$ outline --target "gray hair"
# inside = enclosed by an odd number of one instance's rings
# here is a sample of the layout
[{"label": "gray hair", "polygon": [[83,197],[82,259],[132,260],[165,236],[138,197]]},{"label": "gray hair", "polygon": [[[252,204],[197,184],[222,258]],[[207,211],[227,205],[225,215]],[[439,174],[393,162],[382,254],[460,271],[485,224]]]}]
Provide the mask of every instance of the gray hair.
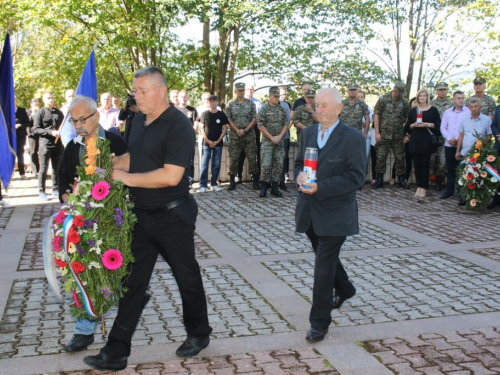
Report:
[{"label": "gray hair", "polygon": [[317,96],[321,94],[326,93],[330,94],[332,96],[333,102],[334,105],[339,104],[341,103],[342,99],[340,92],[337,88],[323,88],[318,91],[316,95]]},{"label": "gray hair", "polygon": [[97,105],[95,100],[89,97],[80,95],[75,95],[77,96],[74,96],[70,104],[68,111],[69,112],[77,105],[80,103],[85,103],[93,113],[97,111]]},{"label": "gray hair", "polygon": [[160,69],[156,67],[152,66],[149,66],[138,70],[134,72],[133,77],[135,79],[145,77],[156,77],[159,82],[161,86],[163,86],[167,87],[167,85],[165,77]]},{"label": "gray hair", "polygon": [[479,103],[482,107],[481,101],[477,98],[471,98],[469,101],[469,105],[473,103]]}]

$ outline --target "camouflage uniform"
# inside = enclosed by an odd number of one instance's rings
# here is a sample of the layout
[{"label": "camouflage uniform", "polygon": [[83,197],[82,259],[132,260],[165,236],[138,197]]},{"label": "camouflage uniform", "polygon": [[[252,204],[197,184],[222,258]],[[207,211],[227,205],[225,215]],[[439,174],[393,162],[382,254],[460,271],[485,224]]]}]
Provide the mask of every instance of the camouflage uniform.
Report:
[{"label": "camouflage uniform", "polygon": [[[230,141],[229,144],[229,151],[230,163],[229,176],[236,176],[238,172],[238,162],[241,151],[244,151],[249,164],[249,172],[253,175],[259,174],[259,170],[256,163],[256,156],[257,148],[255,140],[255,134],[252,128],[250,132],[242,137],[239,137],[233,130],[229,134]],[[255,118],[256,106],[254,102],[246,98],[244,98],[243,102],[240,102],[236,99],[231,100],[226,107],[226,116],[240,129],[246,128],[251,121]]]},{"label": "camouflage uniform", "polygon": [[[298,107],[297,107],[294,113],[293,118],[293,124],[295,125],[300,122],[302,124],[307,127],[315,123],[315,121],[312,115],[307,109],[306,105],[302,105]],[[297,137],[297,143],[299,143],[300,139],[300,137],[301,129],[297,128],[296,127]]]},{"label": "camouflage uniform", "polygon": [[[442,147],[437,148],[436,152],[431,155],[430,164],[430,175],[434,174],[439,177],[446,177],[446,169],[445,150],[443,145]],[[441,118],[442,118],[445,111],[454,105],[453,99],[447,98],[442,101],[436,97],[431,101],[431,105],[437,108]],[[444,145],[444,137],[440,136],[441,143]],[[440,87],[438,82],[437,88]],[[442,86],[446,89],[447,87]]]},{"label": "camouflage uniform", "polygon": [[482,106],[481,113],[487,116],[494,116],[495,112],[496,106],[495,100],[490,96],[485,94],[484,93],[482,98],[478,98],[474,95],[465,101],[465,104],[468,108],[470,99],[475,98],[479,99],[481,103]]},{"label": "camouflage uniform", "polygon": [[374,109],[374,114],[379,115],[379,130],[382,140],[376,143],[376,150],[377,154],[376,169],[376,174],[384,174],[386,170],[386,165],[387,157],[392,149],[395,159],[395,169],[398,176],[405,174],[405,154],[403,141],[404,137],[404,125],[409,113],[410,107],[408,102],[402,97],[397,101],[392,99],[392,93],[380,97]]},{"label": "camouflage uniform", "polygon": [[[266,137],[263,137],[261,143],[261,170],[260,181],[265,182],[279,182],[284,160],[284,141],[282,138],[278,144],[274,144],[271,140]],[[283,107],[279,104],[273,106],[268,103],[262,105],[257,116],[257,123],[258,127],[265,127],[268,132],[273,136],[278,136],[283,129],[283,127],[288,125],[287,120],[286,113]]]},{"label": "camouflage uniform", "polygon": [[367,104],[359,99],[358,99],[353,103],[350,102],[349,99],[342,100],[343,107],[341,112],[340,117],[343,123],[359,131],[364,132],[364,116],[370,114]]}]

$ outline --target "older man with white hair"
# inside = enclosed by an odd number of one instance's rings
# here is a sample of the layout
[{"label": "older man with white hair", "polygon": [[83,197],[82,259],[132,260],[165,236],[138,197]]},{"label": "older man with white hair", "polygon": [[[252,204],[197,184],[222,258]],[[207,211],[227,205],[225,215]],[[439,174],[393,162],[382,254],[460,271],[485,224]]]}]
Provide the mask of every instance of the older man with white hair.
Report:
[{"label": "older man with white hair", "polygon": [[[67,201],[72,190],[72,186],[77,176],[77,168],[82,162],[82,156],[84,153],[88,139],[96,135],[101,138],[110,140],[110,151],[116,155],[121,155],[126,153],[128,149],[127,145],[120,135],[107,131],[99,125],[100,115],[97,110],[97,104],[92,98],[78,95],[74,96],[68,108],[69,121],[75,128],[77,136],[66,145],[58,173],[59,184],[58,186],[60,203]],[[85,349],[94,342],[94,333],[96,322],[85,319],[78,319],[72,339],[64,346],[63,350],[67,352],[73,352],[80,351]]]},{"label": "older man with white hair", "polygon": [[[316,95],[315,103],[319,124],[307,127],[302,131],[294,170],[295,180],[301,192],[297,200],[295,219],[297,232],[307,234],[316,255],[315,260],[313,294],[313,304],[309,318],[311,327],[306,336],[306,340],[312,342],[323,340],[332,321],[331,310],[340,308],[344,301],[354,296],[356,291],[339,259],[340,250],[347,237],[359,233],[358,212],[356,197],[356,190],[363,185],[366,177],[366,164],[365,139],[362,134],[344,124],[339,118],[342,109],[341,96],[336,88],[326,88],[319,91]],[[308,182],[304,169],[305,151],[310,148],[317,150],[318,157],[315,182]]]}]

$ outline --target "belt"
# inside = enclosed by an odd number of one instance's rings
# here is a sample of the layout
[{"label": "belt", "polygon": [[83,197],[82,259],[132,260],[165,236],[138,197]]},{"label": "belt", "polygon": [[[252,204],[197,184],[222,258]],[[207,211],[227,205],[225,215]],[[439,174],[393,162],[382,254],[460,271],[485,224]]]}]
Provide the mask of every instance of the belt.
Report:
[{"label": "belt", "polygon": [[135,207],[139,210],[147,214],[152,214],[160,212],[162,212],[173,209],[180,206],[186,202],[187,202],[188,198],[189,197],[185,196],[183,197],[178,199],[172,202],[170,202],[163,206],[158,208],[152,209],[148,209],[148,210]]}]

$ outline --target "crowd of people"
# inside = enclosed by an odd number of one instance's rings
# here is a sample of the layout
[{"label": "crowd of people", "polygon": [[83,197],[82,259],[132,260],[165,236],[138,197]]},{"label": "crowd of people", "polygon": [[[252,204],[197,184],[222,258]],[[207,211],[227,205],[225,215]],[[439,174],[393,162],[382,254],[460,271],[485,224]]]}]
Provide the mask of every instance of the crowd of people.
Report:
[{"label": "crowd of people", "polygon": [[[495,109],[495,100],[484,94],[486,80],[477,76],[474,80],[475,95],[464,102],[464,92],[456,91],[450,101],[446,82],[437,84],[438,96],[432,101],[428,90],[420,90],[410,104],[405,98],[405,85],[398,81],[391,92],[379,98],[373,110],[364,102],[365,96],[357,84],[348,84],[348,98],[342,99],[338,89],[325,88],[316,92],[309,83],[301,86],[302,96],[292,105],[286,101],[286,87],[270,87],[268,103],[262,103],[253,96],[254,88],[238,81],[234,88],[236,97],[221,111],[218,97],[208,92],[202,94],[202,106],[195,108],[188,105],[189,96],[186,90],[168,92],[164,74],[156,67],[146,67],[135,72],[133,79],[134,94],[128,97],[125,105],[108,93],[102,94],[100,108],[93,99],[75,94],[73,90],[66,90],[66,102],[60,110],[55,108],[53,93],[45,90],[42,97],[44,107],[34,98],[28,111],[16,106],[16,128],[24,135],[19,135],[20,151],[30,138],[31,173],[37,174],[41,201],[49,199],[45,191],[48,163],[52,163],[52,197],[66,203],[88,142],[95,135],[110,140],[113,155],[112,179],[121,181],[128,187],[137,220],[133,233],[131,248],[135,261],[122,285],[128,291],[119,303],[118,312],[106,343],[97,355],[85,356],[84,363],[99,370],[121,370],[126,368],[131,351],[131,340],[143,309],[150,299],[147,288],[159,254],[172,268],[181,295],[183,320],[187,337],[175,352],[180,357],[192,357],[208,346],[212,329],[209,323],[206,297],[199,265],[195,257],[194,232],[198,210],[196,201],[190,193],[194,177],[194,157],[197,131],[200,153],[200,193],[207,193],[211,162],[210,189],[221,190],[219,183],[220,164],[224,140],[229,138],[230,176],[229,190],[234,190],[242,179],[242,169],[246,159],[252,178],[252,185],[263,199],[270,187],[270,195],[280,197],[286,186],[291,127],[296,126],[299,146],[293,169],[293,178],[299,190],[295,215],[296,231],[307,235],[315,254],[313,295],[306,341],[316,342],[324,339],[331,324],[331,312],[356,295],[356,289],[338,257],[346,237],[360,233],[356,194],[366,181],[369,154],[372,153],[373,189],[383,188],[387,159],[390,152],[394,154],[394,175],[400,187],[408,189],[409,168],[414,164],[417,187],[415,197],[420,200],[425,197],[431,168],[444,180],[443,173],[447,173],[447,187],[441,198],[446,199],[454,194],[454,171],[459,161],[479,136],[486,142],[495,134],[496,148],[500,149],[500,106]],[[63,347],[66,352],[84,351],[94,340],[95,321],[80,318],[76,323],[73,338]],[[313,148],[317,152],[316,179],[311,179],[304,171],[306,150]],[[75,129],[76,137],[63,147],[61,140],[61,127],[65,117]],[[434,141],[440,137],[446,142],[440,148]],[[25,173],[24,166],[20,166],[21,179]],[[491,204],[498,204],[497,196]]]},{"label": "crowd of people", "polygon": [[[418,200],[424,199],[429,185],[429,176],[433,177],[435,189],[440,192],[446,179],[446,184],[442,199],[453,197],[455,189],[455,171],[458,163],[456,154],[460,135],[459,128],[464,117],[473,118],[475,123],[484,120],[491,129],[485,136],[492,133],[498,138],[499,118],[494,116],[496,104],[493,98],[485,94],[486,80],[478,76],[473,81],[474,95],[465,101],[464,92],[456,91],[449,99],[447,82],[439,82],[436,87],[436,97],[431,99],[430,93],[423,88],[409,103],[405,98],[405,85],[398,81],[391,92],[380,97],[373,110],[365,103],[365,94],[355,82],[347,86],[347,98],[343,99],[340,119],[347,125],[360,132],[366,139],[366,153],[371,159],[371,184],[374,189],[384,188],[387,158],[392,150],[394,160],[390,182],[408,190],[413,169],[417,188],[415,196]],[[236,82],[234,88],[235,98],[227,103],[223,112],[219,105],[219,98],[206,91],[201,96],[202,104],[195,108],[189,105],[189,93],[185,90],[170,90],[169,102],[188,117],[198,135],[200,193],[221,190],[219,179],[224,141],[229,143],[229,190],[234,190],[243,180],[243,167],[246,159],[254,190],[259,190],[259,197],[266,197],[269,187],[271,195],[282,196],[280,190],[287,190],[289,163],[290,129],[295,126],[298,143],[302,130],[318,122],[315,100],[316,92],[309,83],[301,85],[302,96],[292,104],[287,102],[287,87],[272,87],[269,91],[269,100],[264,104],[254,96],[254,86]],[[18,168],[21,179],[26,179],[26,169],[38,178],[39,198],[43,201],[50,200],[44,187],[50,160],[52,167],[52,198],[58,198],[57,172],[64,148],[61,141],[59,131],[75,93],[71,88],[65,91],[65,103],[57,110],[52,91],[44,91],[41,99],[31,99],[29,110],[16,106],[16,125]],[[139,111],[132,93],[121,108],[121,98],[104,92],[100,97],[100,123],[104,129],[120,134],[128,142],[132,121]],[[464,129],[465,143],[460,144],[462,156],[471,143],[467,132],[475,133],[476,127],[472,123]],[[189,172],[190,188],[195,178],[194,151]],[[25,145],[29,145],[30,165],[26,168],[23,156]],[[472,114],[469,109],[471,101],[473,107],[479,104],[479,111],[483,116]],[[442,146],[436,147],[430,144],[433,135],[441,141]],[[500,205],[500,199],[496,197],[489,208]],[[8,202],[0,200],[5,208]]]}]

